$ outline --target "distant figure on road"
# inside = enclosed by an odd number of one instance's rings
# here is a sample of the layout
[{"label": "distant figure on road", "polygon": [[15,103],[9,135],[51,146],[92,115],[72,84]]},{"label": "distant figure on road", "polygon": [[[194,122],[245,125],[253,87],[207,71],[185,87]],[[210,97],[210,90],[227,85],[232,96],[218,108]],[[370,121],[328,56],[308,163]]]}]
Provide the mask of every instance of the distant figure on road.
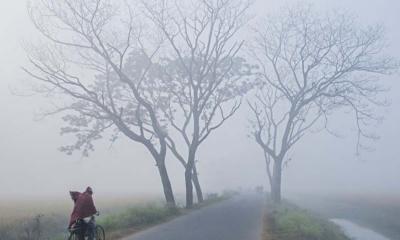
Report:
[{"label": "distant figure on road", "polygon": [[257,186],[255,189],[256,192],[259,193],[263,193],[264,189],[263,186]]},{"label": "distant figure on road", "polygon": [[85,218],[89,218],[96,214],[97,212],[94,202],[92,197],[93,191],[91,187],[87,187],[86,191],[82,193],[74,191],[70,191],[71,198],[74,202],[74,207],[72,211],[68,228],[71,229],[77,227],[81,229],[79,236],[79,240],[84,240],[85,233],[88,233],[88,240],[94,240],[95,230],[95,225],[91,220],[85,221]]}]

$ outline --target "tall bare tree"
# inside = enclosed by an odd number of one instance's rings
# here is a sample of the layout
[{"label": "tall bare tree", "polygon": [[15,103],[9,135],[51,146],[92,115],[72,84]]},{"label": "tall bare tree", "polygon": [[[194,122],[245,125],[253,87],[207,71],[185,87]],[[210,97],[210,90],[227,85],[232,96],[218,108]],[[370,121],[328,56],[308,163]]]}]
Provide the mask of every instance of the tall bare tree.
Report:
[{"label": "tall bare tree", "polygon": [[146,147],[155,161],[159,172],[166,201],[169,206],[175,206],[175,201],[165,162],[167,150],[166,127],[161,121],[160,112],[165,99],[162,93],[154,92],[151,87],[157,84],[150,72],[155,72],[157,67],[152,61],[159,49],[159,41],[151,41],[152,37],[146,37],[145,29],[127,2],[106,0],[40,0],[30,5],[29,12],[33,23],[45,39],[45,44],[38,47],[33,47],[28,50],[28,55],[31,65],[24,70],[35,79],[41,82],[41,87],[37,89],[53,99],[58,100],[58,104],[51,113],[64,114],[63,120],[68,124],[62,129],[62,133],[76,134],[77,142],[73,145],[62,147],[61,150],[71,153],[75,150],[81,150],[86,155],[94,148],[92,143],[106,135],[105,130],[110,130],[113,142],[121,132],[129,139]]},{"label": "tall bare tree", "polygon": [[[237,38],[238,32],[246,22],[246,12],[250,3],[246,1],[214,0],[186,1],[159,1],[143,1],[147,15],[165,39],[164,49],[167,65],[165,74],[168,81],[167,88],[171,98],[169,106],[164,112],[170,124],[180,138],[176,138],[172,133],[168,138],[168,146],[176,157],[185,166],[186,198],[186,207],[191,207],[193,203],[192,177],[195,171],[194,181],[198,198],[202,202],[202,194],[196,171],[195,164],[196,155],[200,146],[212,132],[219,128],[223,123],[234,115],[241,103],[241,97],[249,88],[245,78],[250,72],[251,68],[238,54],[244,42]],[[183,143],[184,148],[178,147],[178,143]],[[184,115],[183,119],[179,116]]]},{"label": "tall bare tree", "polygon": [[[329,116],[340,109],[345,109],[354,114],[358,135],[357,152],[363,145],[361,140],[377,138],[366,128],[380,118],[374,114],[374,107],[384,105],[384,101],[380,100],[380,93],[385,90],[378,80],[380,75],[392,73],[397,67],[397,63],[390,57],[386,57],[384,53],[385,47],[384,34],[381,26],[360,27],[355,19],[346,14],[338,12],[322,16],[313,11],[311,6],[297,6],[283,10],[280,15],[268,17],[256,31],[256,37],[254,45],[250,51],[260,67],[257,81],[258,87],[255,96],[249,103],[251,109],[254,114],[252,120],[252,134],[264,153],[273,201],[279,203],[281,199],[281,183],[282,165],[287,160],[287,154],[318,122],[327,127]],[[272,171],[270,166],[273,162]]]}]

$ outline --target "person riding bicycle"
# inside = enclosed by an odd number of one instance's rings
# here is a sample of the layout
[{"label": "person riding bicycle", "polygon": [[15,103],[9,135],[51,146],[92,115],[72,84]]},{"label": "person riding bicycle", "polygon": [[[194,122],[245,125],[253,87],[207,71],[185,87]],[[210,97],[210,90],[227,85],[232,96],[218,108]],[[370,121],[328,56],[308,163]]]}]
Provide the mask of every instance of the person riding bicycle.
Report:
[{"label": "person riding bicycle", "polygon": [[70,191],[71,198],[74,202],[74,206],[73,210],[71,214],[69,225],[68,227],[70,230],[76,227],[76,223],[82,225],[78,227],[82,228],[79,233],[79,240],[84,240],[85,233],[88,233],[88,240],[94,240],[95,230],[95,226],[93,221],[85,221],[85,218],[93,217],[97,212],[92,196],[93,195],[93,191],[91,187],[87,187],[87,189],[82,193],[74,191]]}]

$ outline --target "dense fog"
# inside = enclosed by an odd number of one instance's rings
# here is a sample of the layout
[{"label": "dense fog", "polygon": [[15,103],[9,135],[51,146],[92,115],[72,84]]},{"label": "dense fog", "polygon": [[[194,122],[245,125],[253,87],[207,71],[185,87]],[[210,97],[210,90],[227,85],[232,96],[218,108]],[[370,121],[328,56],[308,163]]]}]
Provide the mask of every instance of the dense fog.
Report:
[{"label": "dense fog", "polygon": [[[90,153],[89,157],[84,157],[78,151],[70,156],[57,150],[61,146],[75,141],[73,136],[59,134],[63,123],[58,115],[41,118],[40,113],[52,107],[53,102],[31,91],[36,83],[21,68],[29,66],[24,48],[31,43],[39,42],[40,36],[29,19],[26,0],[17,1],[2,1],[0,7],[0,193],[1,199],[49,196],[59,198],[68,198],[68,189],[80,190],[90,185],[94,188],[98,196],[152,194],[161,195],[162,191],[156,166],[150,154],[142,145],[131,141],[124,137],[112,144],[106,139],[95,142],[95,151]],[[381,76],[381,83],[391,90],[382,94],[392,103],[388,107],[377,108],[377,113],[385,118],[380,124],[369,127],[381,137],[378,141],[368,143],[372,151],[362,150],[358,157],[356,153],[357,133],[351,114],[341,110],[335,113],[330,120],[330,126],[342,137],[336,137],[323,131],[308,134],[287,154],[290,160],[283,170],[282,185],[282,194],[325,194],[329,193],[342,194],[376,194],[395,195],[399,193],[400,148],[398,146],[398,134],[400,130],[400,90],[399,75],[396,73],[389,76]],[[248,118],[251,113],[245,99],[239,111],[211,135],[198,150],[197,161],[197,168],[204,193],[219,192],[226,189],[239,190],[253,189],[262,184],[265,189],[269,189],[263,154],[260,148],[248,134],[250,124]],[[396,0],[353,0],[313,0],[316,9],[322,12],[335,8],[345,10],[358,17],[362,24],[382,24],[386,33],[387,54],[400,60],[400,34],[398,30],[400,2]],[[258,0],[248,9],[252,16],[248,24],[256,24],[262,16],[280,11],[285,4],[278,0]],[[178,194],[183,194],[185,190],[183,168],[169,151],[166,163],[174,191]],[[286,1],[290,4],[296,1]]]}]

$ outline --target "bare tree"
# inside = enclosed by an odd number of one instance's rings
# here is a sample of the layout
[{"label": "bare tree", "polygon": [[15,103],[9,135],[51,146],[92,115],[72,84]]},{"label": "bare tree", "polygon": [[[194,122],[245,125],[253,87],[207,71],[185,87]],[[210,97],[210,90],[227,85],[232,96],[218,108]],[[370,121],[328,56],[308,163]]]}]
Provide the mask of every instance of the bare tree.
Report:
[{"label": "bare tree", "polygon": [[[194,181],[199,201],[203,199],[195,165],[196,155],[200,146],[212,132],[219,128],[227,120],[233,116],[241,104],[241,97],[250,87],[246,83],[245,76],[249,75],[251,68],[243,58],[238,57],[238,53],[244,43],[236,38],[238,32],[246,22],[245,13],[249,6],[249,2],[245,1],[215,0],[195,1],[143,1],[147,15],[165,39],[164,49],[166,62],[165,80],[169,83],[165,86],[171,94],[168,108],[164,112],[170,124],[180,138],[176,138],[174,134],[168,134],[168,147],[185,168],[186,196],[186,207],[191,207],[193,203],[192,179]],[[184,146],[182,149],[178,145]]]},{"label": "bare tree", "polygon": [[[397,63],[392,59],[383,55],[385,47],[382,26],[374,26],[362,27],[358,26],[356,20],[348,15],[338,12],[321,16],[315,13],[311,6],[297,6],[283,10],[281,15],[268,18],[256,31],[256,38],[254,46],[250,51],[260,67],[259,77],[257,81],[258,87],[254,98],[249,103],[251,109],[254,114],[252,120],[252,134],[264,153],[273,201],[279,203],[281,199],[281,182],[282,166],[287,159],[287,154],[303,136],[320,122],[328,130],[328,120],[331,114],[340,109],[345,109],[354,114],[358,135],[357,152],[363,146],[361,139],[376,139],[375,135],[368,131],[367,127],[380,119],[374,114],[373,107],[386,104],[379,97],[381,92],[385,90],[378,80],[380,75],[392,73],[397,67]],[[273,163],[272,172],[269,164]]]},{"label": "bare tree", "polygon": [[111,141],[115,141],[120,133],[124,135],[129,139],[146,147],[155,161],[159,172],[167,204],[172,207],[176,205],[165,162],[167,150],[166,127],[161,121],[160,110],[164,101],[162,93],[154,93],[150,86],[158,83],[148,74],[158,67],[151,61],[157,54],[159,47],[158,41],[149,41],[153,38],[146,36],[145,28],[127,2],[106,0],[39,0],[29,7],[29,11],[32,21],[41,34],[45,37],[45,45],[29,49],[28,54],[31,66],[25,70],[29,75],[43,84],[37,90],[59,102],[51,114],[64,114],[63,120],[68,124],[62,129],[62,133],[75,134],[77,140],[75,144],[60,148],[69,154],[76,150],[81,150],[86,156],[93,148],[93,142],[107,134],[106,129],[111,133]]}]

